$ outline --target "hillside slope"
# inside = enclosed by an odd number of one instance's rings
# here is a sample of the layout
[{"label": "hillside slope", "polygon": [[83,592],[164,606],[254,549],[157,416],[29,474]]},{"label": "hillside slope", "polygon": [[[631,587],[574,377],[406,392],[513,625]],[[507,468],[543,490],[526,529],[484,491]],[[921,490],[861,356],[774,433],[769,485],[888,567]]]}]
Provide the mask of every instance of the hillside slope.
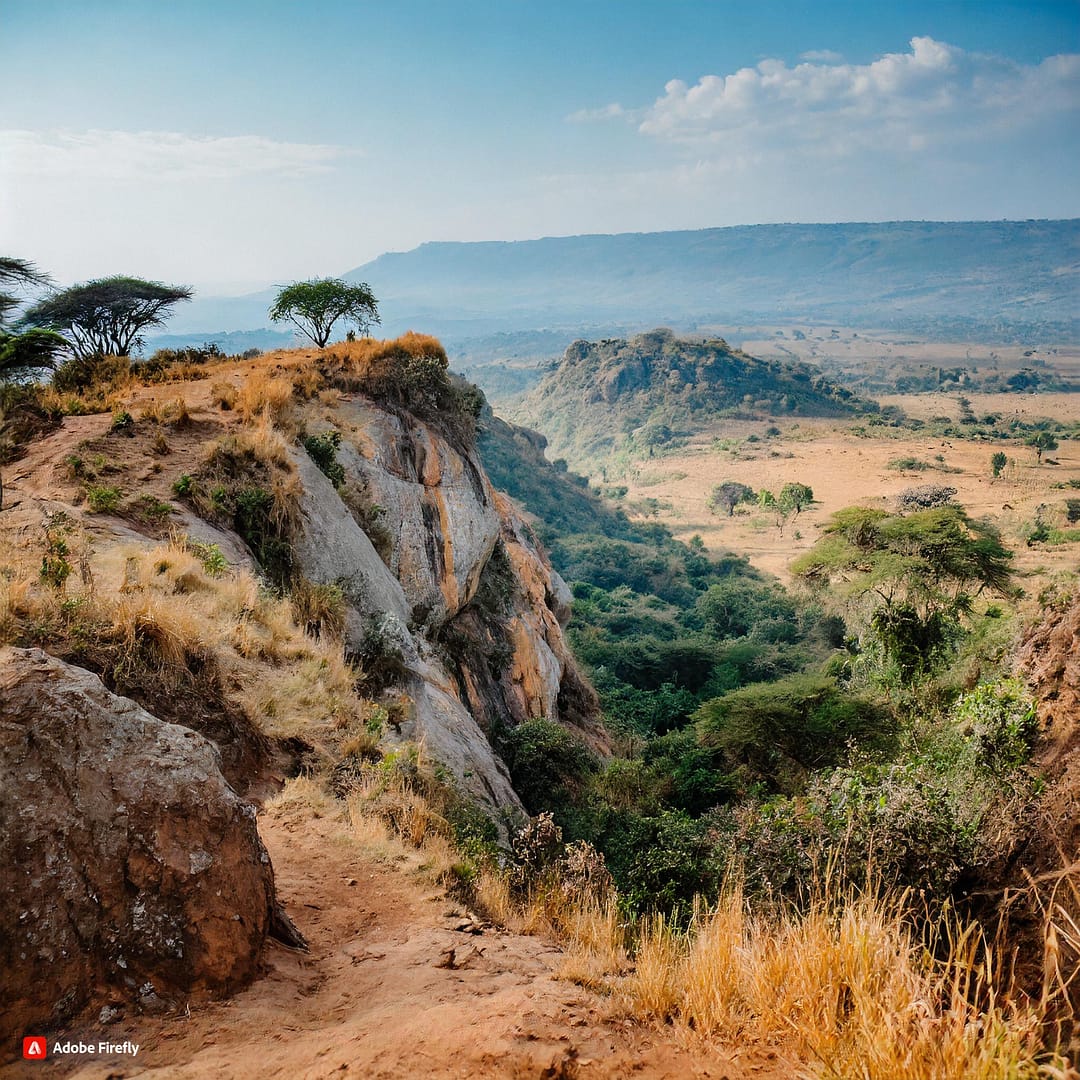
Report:
[{"label": "hillside slope", "polygon": [[[346,780],[380,758],[415,772],[424,762],[450,798],[442,813],[493,842],[524,816],[493,738],[537,716],[568,725],[601,754],[608,747],[593,693],[578,674],[561,626],[569,616],[569,594],[510,501],[493,490],[473,447],[471,401],[445,374],[445,356],[435,339],[414,336],[398,343],[358,343],[351,354],[289,353],[174,372],[177,381],[122,384],[109,393],[110,412],[58,417],[24,447],[24,456],[10,469],[0,529],[0,640],[5,678],[19,657],[49,654],[66,662],[55,682],[83,680],[121,696],[105,712],[140,707],[138,728],[208,739],[220,788],[255,800],[295,771],[318,769]],[[182,836],[172,843],[177,872],[165,878],[132,865],[121,841],[111,873],[132,885],[121,898],[138,912],[148,889],[159,906],[202,886],[208,823],[183,810],[195,799],[172,791],[146,811],[142,832],[161,841],[166,805],[177,808]],[[60,836],[80,836],[86,819],[136,812],[119,779],[42,802],[34,814],[49,825],[30,842],[13,826],[3,831],[4,865],[30,867],[32,852],[60,848]],[[80,937],[81,947],[53,960],[64,997],[41,978],[13,987],[12,1020],[61,1023],[90,1001],[92,981],[74,975],[82,950],[109,969],[99,987],[130,997],[129,977]],[[35,916],[0,932],[13,955],[45,952],[52,891],[59,888],[74,912],[92,892],[75,879],[55,882],[55,859],[33,878],[10,872],[0,883],[8,916],[33,909]],[[75,739],[35,741],[23,709],[11,724],[4,766],[12,792],[23,767],[56,774]],[[139,924],[130,936],[151,956],[141,968],[161,999],[174,1000],[176,986],[233,985],[254,973],[250,961],[233,981],[207,979],[200,968],[171,980]],[[268,896],[243,914],[254,928],[255,954],[271,928],[272,882],[254,874],[250,892]],[[256,850],[223,794],[224,850]],[[80,775],[111,775],[114,749],[80,759]],[[199,955],[198,918],[168,946]],[[36,731],[60,724],[62,709],[46,701]],[[209,770],[200,764],[194,781],[180,770],[174,785],[186,791]],[[4,822],[21,812],[5,803]]]},{"label": "hillside slope", "polygon": [[565,456],[578,467],[587,460],[608,456],[631,444],[644,451],[668,445],[681,434],[686,435],[722,416],[757,414],[780,416],[829,416],[850,415],[876,407],[827,380],[812,365],[761,360],[729,347],[722,339],[693,339],[677,337],[670,330],[660,329],[627,340],[577,341],[567,349],[561,361],[510,412],[515,421],[541,431],[548,439],[552,456]]}]

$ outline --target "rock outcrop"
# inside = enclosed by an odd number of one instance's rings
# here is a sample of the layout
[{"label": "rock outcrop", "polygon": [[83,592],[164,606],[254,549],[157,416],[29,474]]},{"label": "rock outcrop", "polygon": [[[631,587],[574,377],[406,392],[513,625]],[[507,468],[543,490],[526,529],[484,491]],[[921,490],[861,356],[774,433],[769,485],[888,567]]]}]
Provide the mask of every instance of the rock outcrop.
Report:
[{"label": "rock outcrop", "polygon": [[464,791],[494,810],[522,811],[505,766],[491,744],[492,732],[538,717],[568,722],[597,750],[606,749],[595,696],[577,671],[561,629],[571,610],[569,589],[547,563],[510,499],[496,494],[473,449],[454,444],[433,425],[356,394],[336,404],[333,416],[341,439],[336,455],[345,475],[337,490],[299,449],[293,457],[303,489],[293,546],[297,571],[311,581],[340,586],[347,601],[346,640],[350,652],[368,669],[384,665],[396,669],[395,683],[411,697],[413,706],[391,737],[423,743],[427,751],[449,769]]},{"label": "rock outcrop", "polygon": [[110,693],[97,676],[32,649],[0,648],[0,921],[0,959],[5,981],[4,1035],[61,1024],[84,1005],[106,992],[153,1009],[181,996],[227,994],[255,976],[262,946],[275,917],[273,871],[257,833],[254,812],[224,780],[215,746],[192,730],[160,721],[129,700]]}]

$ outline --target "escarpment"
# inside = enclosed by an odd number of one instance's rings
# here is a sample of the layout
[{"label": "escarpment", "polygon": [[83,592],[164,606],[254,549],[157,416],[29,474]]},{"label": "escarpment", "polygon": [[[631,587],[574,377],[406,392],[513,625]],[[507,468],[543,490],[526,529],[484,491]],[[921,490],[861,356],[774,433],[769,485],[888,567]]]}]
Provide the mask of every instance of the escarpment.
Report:
[{"label": "escarpment", "polygon": [[[524,812],[498,748],[506,731],[537,716],[565,723],[597,751],[608,749],[594,693],[577,671],[563,635],[570,595],[512,502],[493,488],[473,447],[471,401],[425,352],[416,389],[408,366],[353,367],[330,353],[281,353],[250,365],[223,361],[211,379],[128,387],[116,413],[71,416],[22,447],[22,459],[6,473],[8,500],[0,522],[0,820],[6,852],[0,879],[0,954],[15,998],[14,1025],[59,1025],[105,992],[126,1006],[150,1009],[232,992],[256,976],[267,935],[298,941],[275,897],[273,871],[258,836],[254,805],[293,772],[337,777],[399,751],[437,765],[438,782],[487,813],[502,841]],[[431,339],[414,338],[407,347],[426,350]],[[384,343],[396,364],[399,343]]]},{"label": "escarpment", "polygon": [[569,590],[544,557],[512,501],[494,490],[472,448],[455,444],[433,425],[355,393],[338,402],[333,411],[338,444],[336,458],[344,473],[336,488],[299,449],[292,455],[304,489],[294,547],[298,572],[312,581],[340,586],[347,600],[347,645],[364,669],[392,669],[391,682],[413,699],[407,715],[389,735],[391,740],[422,741],[429,752],[449,768],[464,791],[493,808],[521,809],[505,767],[493,746],[499,732],[536,717],[563,721],[599,751],[608,748],[594,693],[578,672],[561,629],[569,614]]}]

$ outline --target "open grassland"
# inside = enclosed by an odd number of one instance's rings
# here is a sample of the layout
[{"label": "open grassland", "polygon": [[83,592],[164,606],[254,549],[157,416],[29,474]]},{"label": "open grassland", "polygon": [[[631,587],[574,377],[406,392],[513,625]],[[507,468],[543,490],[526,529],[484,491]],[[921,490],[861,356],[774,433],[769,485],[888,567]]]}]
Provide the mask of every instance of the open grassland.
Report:
[{"label": "open grassland", "polygon": [[[686,445],[657,457],[633,460],[620,482],[629,488],[622,501],[632,516],[663,521],[682,540],[698,533],[712,551],[729,550],[746,555],[755,566],[786,579],[790,561],[814,544],[832,513],[851,504],[890,506],[903,489],[932,482],[957,488],[955,499],[975,517],[987,517],[1001,530],[1006,543],[1015,550],[1017,570],[1033,574],[1076,568],[1080,555],[1080,542],[1026,543],[1038,520],[1068,535],[1065,500],[1079,494],[1068,481],[1080,481],[1080,443],[1065,439],[1038,464],[1035,451],[1018,441],[946,437],[904,427],[867,427],[859,421],[836,420],[764,421],[726,420],[694,436]],[[739,506],[732,517],[715,515],[705,504],[714,485],[730,480],[778,492],[787,482],[807,483],[813,490],[815,503],[778,529],[774,515],[752,504]],[[1044,416],[1071,424],[1080,416],[1080,395],[969,394],[970,408],[979,416],[993,412],[1030,421]],[[959,407],[955,395],[892,395],[881,404],[899,406],[910,416],[928,421],[940,416],[955,422]],[[999,477],[992,476],[991,456],[1000,450],[1009,458]]]},{"label": "open grassland", "polygon": [[748,352],[767,359],[801,360],[818,365],[832,377],[843,375],[845,384],[863,379],[869,387],[893,383],[898,379],[928,380],[963,378],[979,383],[1000,376],[1004,380],[1026,368],[1041,376],[1076,382],[1080,377],[1080,345],[1036,340],[1004,344],[969,340],[944,341],[915,334],[894,331],[784,324],[775,326],[723,327],[717,329]]}]

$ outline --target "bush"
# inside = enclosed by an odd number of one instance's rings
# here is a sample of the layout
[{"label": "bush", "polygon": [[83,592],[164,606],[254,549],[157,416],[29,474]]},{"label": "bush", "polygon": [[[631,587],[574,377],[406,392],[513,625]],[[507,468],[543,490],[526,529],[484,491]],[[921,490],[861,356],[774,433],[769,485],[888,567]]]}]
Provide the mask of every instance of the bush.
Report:
[{"label": "bush", "polygon": [[561,724],[538,717],[511,729],[500,742],[500,752],[509,770],[514,787],[528,811],[534,814],[544,811],[564,812],[575,795],[580,791],[586,778],[596,770],[597,764],[593,755],[583,743]]},{"label": "bush", "polygon": [[996,775],[1012,771],[1026,764],[1039,734],[1039,723],[1034,702],[1017,680],[1009,679],[994,683],[983,684],[961,698],[954,711],[955,718],[973,748],[976,765]]},{"label": "bush", "polygon": [[93,389],[119,386],[129,379],[131,367],[129,358],[113,356],[85,358],[73,358],[64,363],[54,374],[52,382],[56,390],[62,393],[76,393]]},{"label": "bush", "polygon": [[344,467],[336,460],[336,454],[341,442],[341,432],[334,430],[329,430],[320,435],[314,435],[304,438],[303,444],[309,455],[318,467],[330,480],[336,489],[341,487],[345,481]]},{"label": "bush", "polygon": [[949,502],[957,492],[956,487],[934,484],[926,484],[905,489],[897,495],[896,500],[901,510],[923,510],[942,506]]},{"label": "bush", "polygon": [[88,506],[92,512],[110,513],[115,512],[119,505],[121,498],[121,493],[118,488],[109,486],[96,486],[86,488],[86,495]]},{"label": "bush", "polygon": [[702,744],[719,748],[730,769],[739,771],[745,780],[789,791],[797,787],[804,771],[828,767],[842,762],[856,745],[877,753],[889,746],[896,726],[884,708],[841,689],[828,677],[802,674],[790,676],[773,683],[763,683],[745,687],[705,703],[695,715]]}]

